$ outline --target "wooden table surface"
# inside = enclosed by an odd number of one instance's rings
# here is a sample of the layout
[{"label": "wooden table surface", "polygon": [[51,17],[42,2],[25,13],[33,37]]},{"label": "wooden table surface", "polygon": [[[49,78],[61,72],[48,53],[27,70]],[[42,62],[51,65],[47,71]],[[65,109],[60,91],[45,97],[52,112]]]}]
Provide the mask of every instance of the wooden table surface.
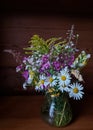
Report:
[{"label": "wooden table surface", "polygon": [[41,106],[43,102],[43,95],[33,95],[29,96],[4,96],[0,97],[0,130],[55,130],[59,129],[68,130],[93,130],[93,96],[91,95],[89,95],[81,101],[77,102],[78,103],[73,103],[74,112],[75,116],[71,123],[67,126],[63,128],[59,128],[53,127],[49,125],[45,122],[42,120],[40,110],[41,110]]}]

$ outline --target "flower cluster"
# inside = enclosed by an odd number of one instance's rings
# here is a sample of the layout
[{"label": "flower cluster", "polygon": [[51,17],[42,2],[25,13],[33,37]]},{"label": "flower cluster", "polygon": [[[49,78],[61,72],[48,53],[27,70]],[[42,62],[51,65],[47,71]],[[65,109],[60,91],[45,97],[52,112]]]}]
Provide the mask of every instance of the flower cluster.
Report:
[{"label": "flower cluster", "polygon": [[[76,47],[75,43],[77,42],[78,37],[77,33],[75,36],[73,32],[74,28],[74,25],[73,27],[72,25],[71,30],[68,30],[66,39],[62,39],[62,37],[55,38],[55,37],[45,40],[37,35],[32,36],[30,41],[29,42],[29,47],[25,48],[24,48],[26,56],[22,59],[22,63],[18,66],[16,67],[16,71],[19,72],[21,72],[23,77],[25,78],[25,82],[23,84],[23,88],[25,89],[29,86],[34,86],[36,91],[43,91],[49,94],[50,94],[51,97],[59,96],[60,94],[65,92],[68,93],[69,97],[71,97],[77,100],[82,98],[83,94],[84,94],[83,89],[84,88],[82,84],[83,80],[83,78],[81,74],[80,73],[81,68],[82,68],[86,65],[89,58],[90,58],[90,54],[86,54],[86,53],[84,50],[79,53],[79,51]],[[78,53],[78,57],[77,55]]]}]

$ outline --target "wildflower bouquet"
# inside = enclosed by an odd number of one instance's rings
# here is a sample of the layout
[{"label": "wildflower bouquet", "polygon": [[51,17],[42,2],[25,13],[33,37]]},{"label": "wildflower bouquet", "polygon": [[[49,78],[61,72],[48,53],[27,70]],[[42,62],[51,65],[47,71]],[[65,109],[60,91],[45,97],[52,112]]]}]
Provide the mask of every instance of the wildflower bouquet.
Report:
[{"label": "wildflower bouquet", "polygon": [[[25,78],[25,81],[23,85],[23,88],[26,89],[26,87],[31,86],[29,87],[34,86],[36,91],[44,91],[50,94],[52,97],[60,94],[61,93],[67,92],[69,96],[77,100],[82,98],[82,97],[84,93],[82,84],[79,83],[82,81],[83,81],[82,75],[80,73],[81,68],[83,68],[86,64],[89,58],[90,58],[90,54],[86,54],[85,50],[84,52],[83,50],[76,58],[76,54],[79,50],[76,48],[75,43],[76,41],[77,43],[78,35],[74,35],[73,32],[74,26],[72,26],[71,30],[68,31],[68,36],[67,38],[62,40],[62,37],[55,38],[55,37],[45,40],[37,35],[34,35],[29,42],[29,47],[25,48],[24,48],[26,56],[26,57],[23,58],[22,63],[18,66],[16,68],[16,72],[21,72],[23,77]],[[74,81],[72,80],[75,79]]]},{"label": "wildflower bouquet", "polygon": [[[74,27],[72,24],[71,30],[68,30],[66,39],[62,39],[62,37],[58,37],[58,38],[55,37],[45,40],[37,35],[32,36],[29,42],[29,46],[27,48],[23,48],[25,51],[26,56],[23,58],[22,63],[18,66],[16,68],[16,72],[21,72],[22,76],[25,78],[25,82],[23,84],[23,88],[25,89],[28,87],[34,86],[35,90],[38,91],[43,91],[48,98],[48,104],[49,112],[47,109],[46,112],[48,111],[50,117],[49,122],[53,122],[57,126],[64,125],[71,120],[71,111],[68,108],[69,104],[65,102],[67,101],[67,99],[65,95],[68,95],[68,97],[78,100],[80,100],[83,96],[84,92],[83,91],[83,87],[84,89],[82,82],[83,82],[83,78],[80,72],[82,68],[86,65],[89,58],[90,58],[90,54],[87,54],[84,50],[79,53],[79,51],[76,47],[76,45],[78,38],[78,34],[75,35],[73,31],[74,31]],[[61,110],[61,114],[57,114],[57,113],[60,109]],[[44,112],[44,107],[43,110]]]}]

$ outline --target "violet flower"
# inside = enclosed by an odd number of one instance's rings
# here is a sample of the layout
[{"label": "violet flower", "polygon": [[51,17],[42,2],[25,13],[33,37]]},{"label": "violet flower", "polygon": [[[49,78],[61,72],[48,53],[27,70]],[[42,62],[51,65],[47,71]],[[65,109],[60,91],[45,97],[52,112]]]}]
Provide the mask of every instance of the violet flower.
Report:
[{"label": "violet flower", "polygon": [[29,72],[27,70],[23,72],[22,75],[27,81],[29,74]]},{"label": "violet flower", "polygon": [[44,63],[48,62],[49,58],[49,55],[46,54],[42,56],[42,63]]},{"label": "violet flower", "polygon": [[42,65],[40,69],[41,71],[45,71],[45,70],[50,68],[50,65],[51,67],[49,60],[47,63],[43,64]]},{"label": "violet flower", "polygon": [[17,72],[21,71],[23,67],[22,64],[16,67],[16,72]]},{"label": "violet flower", "polygon": [[23,59],[23,63],[26,64],[26,63],[28,59],[29,58],[25,57]]},{"label": "violet flower", "polygon": [[50,67],[50,62],[49,61],[43,65],[44,70],[45,69],[49,69]]},{"label": "violet flower", "polygon": [[55,69],[55,70],[59,71],[61,69],[61,65],[59,61],[55,61],[54,60],[53,65]]},{"label": "violet flower", "polygon": [[74,59],[74,55],[73,55],[71,56],[70,57],[68,63],[69,66],[71,66],[74,61],[75,57]]}]

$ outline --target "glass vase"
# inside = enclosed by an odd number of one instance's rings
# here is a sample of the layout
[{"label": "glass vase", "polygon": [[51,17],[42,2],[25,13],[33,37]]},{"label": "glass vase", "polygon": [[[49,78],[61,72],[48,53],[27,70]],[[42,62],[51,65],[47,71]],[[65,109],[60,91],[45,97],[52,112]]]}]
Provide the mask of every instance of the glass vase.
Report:
[{"label": "glass vase", "polygon": [[49,124],[53,126],[60,127],[66,126],[67,125],[71,122],[72,118],[72,112],[71,105],[70,105],[68,96],[66,94],[62,94],[55,96],[54,95],[50,96],[51,95],[46,94],[43,105],[42,106],[41,112],[43,120],[47,122]]}]

